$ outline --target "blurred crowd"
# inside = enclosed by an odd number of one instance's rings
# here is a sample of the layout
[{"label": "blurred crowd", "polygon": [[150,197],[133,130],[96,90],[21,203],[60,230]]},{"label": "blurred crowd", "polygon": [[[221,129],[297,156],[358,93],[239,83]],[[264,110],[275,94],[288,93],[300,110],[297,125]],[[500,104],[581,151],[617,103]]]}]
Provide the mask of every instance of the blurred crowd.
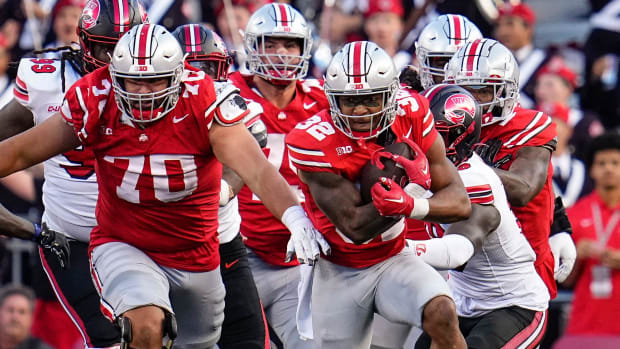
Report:
[{"label": "blurred crowd", "polygon": [[[294,0],[288,2],[300,11],[311,25],[313,34],[313,52],[309,76],[321,78],[333,53],[346,43],[357,40],[372,40],[390,54],[399,69],[416,69],[415,42],[420,31],[428,22],[440,14],[453,13],[465,15],[480,28],[483,36],[495,38],[512,51],[520,66],[520,102],[522,106],[542,111],[552,116],[557,128],[558,144],[552,158],[554,191],[563,198],[564,204],[568,209],[591,192],[605,178],[620,181],[620,175],[593,173],[594,157],[591,146],[592,140],[605,132],[620,129],[620,72],[618,68],[620,49],[620,0],[581,0],[590,12],[580,14],[585,22],[588,17],[587,33],[567,33],[566,42],[545,47],[536,47],[537,25],[552,15],[548,9],[554,6],[541,7],[542,1],[452,0]],[[12,99],[16,65],[21,57],[37,55],[42,58],[55,58],[58,54],[53,48],[67,46],[79,48],[76,27],[86,0],[0,0],[0,107]],[[72,325],[54,333],[36,321],[37,312],[65,316],[40,271],[33,244],[17,244],[5,239],[0,242],[0,284],[18,283],[35,288],[37,301],[29,289],[11,286],[0,293],[0,349],[17,347],[7,338],[15,338],[6,331],[18,332],[17,327],[29,329],[34,321],[31,331],[57,348],[82,347],[80,335],[71,331]],[[233,69],[244,71],[245,67],[243,31],[251,14],[269,0],[144,0],[150,22],[162,24],[170,30],[187,23],[204,23],[221,35],[234,57]],[[41,199],[42,174],[40,169],[34,168],[0,180],[0,202],[10,210],[34,222],[39,221],[42,210]],[[545,346],[550,347],[555,339],[562,333],[568,308],[563,306],[557,312],[555,329],[549,331]],[[572,285],[581,283],[576,276],[565,285],[565,294],[570,298]],[[578,253],[592,252],[580,245],[576,239]],[[572,325],[575,334],[591,331]],[[41,343],[19,348],[45,348]],[[546,1],[563,7],[564,0]],[[615,149],[615,145],[599,145],[600,149]],[[577,19],[572,17],[561,19],[567,24]],[[573,41],[577,36],[587,39]],[[609,233],[617,233],[612,226]],[[22,312],[19,320],[15,312]]]}]

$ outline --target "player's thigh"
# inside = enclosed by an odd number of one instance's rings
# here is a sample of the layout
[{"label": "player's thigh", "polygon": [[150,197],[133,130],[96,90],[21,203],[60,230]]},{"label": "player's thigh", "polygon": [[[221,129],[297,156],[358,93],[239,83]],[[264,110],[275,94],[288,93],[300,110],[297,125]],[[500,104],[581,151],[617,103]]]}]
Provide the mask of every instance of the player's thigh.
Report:
[{"label": "player's thigh", "polygon": [[522,347],[536,347],[541,341],[545,331],[547,316],[546,311],[539,312],[514,306],[507,308],[499,309],[480,317],[475,326],[470,329],[469,333],[464,334],[468,348],[481,349],[485,348]]},{"label": "player's thigh", "polygon": [[395,323],[389,321],[380,315],[375,313],[372,328],[372,344],[371,349],[401,349],[405,347],[405,343],[411,331],[412,327],[411,325]]},{"label": "player's thigh", "polygon": [[222,329],[222,334],[217,346],[223,349],[244,348],[242,349],[266,348],[267,329],[263,311],[248,261],[246,249],[239,234],[234,240],[220,245],[220,254],[221,258],[220,269],[226,291],[224,312],[225,317]]},{"label": "player's thigh", "polygon": [[375,301],[377,312],[390,321],[414,326],[421,327],[424,308],[428,302],[434,298],[442,295],[452,297],[448,285],[442,276],[433,268],[416,257],[412,251],[406,249],[386,261],[386,266],[379,278],[377,286]]},{"label": "player's thigh", "polygon": [[219,339],[221,332],[221,327],[224,320],[225,290],[219,268],[206,272],[191,272],[163,267],[170,283],[170,298],[172,306],[178,325],[178,337],[174,347],[185,348],[209,348],[214,346]]},{"label": "player's thigh", "polygon": [[168,279],[164,272],[156,263],[140,250],[128,244],[120,242],[111,242],[95,247],[91,254],[91,264],[93,281],[101,296],[101,309],[108,318],[112,320],[129,310],[146,305],[154,305],[166,310],[172,312],[169,296],[169,286]]},{"label": "player's thigh", "polygon": [[255,284],[261,301],[266,312],[277,298],[282,288],[287,286],[288,280],[283,278],[281,270],[287,270],[287,268],[272,265],[264,261],[249,248],[247,250],[248,254],[247,256]]},{"label": "player's thigh", "polygon": [[373,317],[373,306],[376,282],[381,272],[380,265],[362,269],[349,268],[334,264],[324,259],[320,259],[315,267],[312,292],[312,319],[315,342],[319,348],[369,348],[371,340],[371,329]]},{"label": "player's thigh", "polygon": [[44,270],[59,301],[80,332],[87,347],[108,347],[120,342],[120,331],[100,312],[100,297],[92,282],[88,257],[88,244],[74,240],[68,240],[71,251],[70,260],[71,268],[66,270],[62,269],[55,254],[48,250],[39,249],[42,265]]}]

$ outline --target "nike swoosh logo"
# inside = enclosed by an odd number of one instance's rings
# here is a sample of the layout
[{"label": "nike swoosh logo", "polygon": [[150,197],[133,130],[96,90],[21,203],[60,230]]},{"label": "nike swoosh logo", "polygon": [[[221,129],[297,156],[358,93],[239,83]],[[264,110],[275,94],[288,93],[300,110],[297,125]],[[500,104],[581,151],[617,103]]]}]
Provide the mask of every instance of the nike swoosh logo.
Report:
[{"label": "nike swoosh logo", "polygon": [[304,103],[303,106],[305,110],[306,108],[306,110],[311,108],[315,105],[317,104],[316,100],[315,102],[308,104]]},{"label": "nike swoosh logo", "polygon": [[229,263],[225,263],[225,268],[228,269],[229,269],[239,261],[239,259],[237,259]]},{"label": "nike swoosh logo", "polygon": [[397,203],[404,203],[404,197],[402,196],[398,199],[394,199],[386,198],[383,200]]},{"label": "nike swoosh logo", "polygon": [[178,116],[173,117],[173,123],[178,123],[185,119],[185,118],[189,116],[189,114],[186,114],[181,117],[176,117]]},{"label": "nike swoosh logo", "polygon": [[425,167],[420,171],[425,175],[429,174],[428,173],[428,165],[425,161]]}]

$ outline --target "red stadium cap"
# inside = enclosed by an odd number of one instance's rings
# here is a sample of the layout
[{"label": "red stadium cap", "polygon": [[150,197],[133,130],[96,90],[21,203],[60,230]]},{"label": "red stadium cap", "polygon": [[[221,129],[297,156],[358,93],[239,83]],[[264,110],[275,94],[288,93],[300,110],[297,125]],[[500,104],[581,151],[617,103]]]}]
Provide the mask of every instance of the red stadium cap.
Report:
[{"label": "red stadium cap", "polygon": [[550,60],[547,64],[540,69],[537,74],[537,77],[546,74],[550,74],[557,75],[568,83],[574,90],[577,86],[577,75],[566,65],[562,59],[558,58],[555,58]]},{"label": "red stadium cap", "polygon": [[69,6],[80,7],[78,8],[83,9],[86,3],[86,0],[59,0],[54,6],[52,12],[52,16],[55,17],[62,8]]},{"label": "red stadium cap", "polygon": [[524,3],[520,3],[516,5],[513,5],[509,3],[505,3],[498,8],[499,12],[498,18],[506,16],[511,16],[518,17],[524,20],[530,26],[535,24],[536,20],[536,15],[534,11],[529,6]]},{"label": "red stadium cap", "polygon": [[542,103],[537,106],[536,109],[545,113],[554,118],[561,119],[564,123],[569,124],[569,118],[570,108],[560,103]]},{"label": "red stadium cap", "polygon": [[366,12],[364,13],[364,17],[367,18],[375,14],[384,12],[397,14],[401,19],[404,15],[404,10],[403,5],[401,0],[368,0],[368,7]]}]

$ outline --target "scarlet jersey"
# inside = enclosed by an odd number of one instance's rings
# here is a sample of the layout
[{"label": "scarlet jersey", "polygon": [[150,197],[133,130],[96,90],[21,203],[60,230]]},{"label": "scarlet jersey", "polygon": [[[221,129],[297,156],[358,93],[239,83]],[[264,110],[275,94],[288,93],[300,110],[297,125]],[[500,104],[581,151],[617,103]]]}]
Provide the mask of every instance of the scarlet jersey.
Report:
[{"label": "scarlet jersey", "polygon": [[[267,146],[263,148],[265,155],[271,164],[276,167],[297,195],[299,200],[303,203],[304,197],[300,189],[300,182],[297,175],[290,169],[288,155],[285,151],[285,136],[300,122],[330,106],[322,89],[322,81],[314,79],[300,80],[296,81],[296,94],[293,100],[283,109],[279,109],[262,96],[252,83],[253,75],[243,75],[238,72],[229,75],[229,80],[238,88],[242,97],[260,104],[263,109],[261,119],[267,128],[268,138]],[[241,230],[246,245],[250,248],[263,260],[273,265],[298,265],[297,259],[285,264],[286,246],[290,237],[290,232],[279,220],[275,218],[259,199],[248,187],[244,186],[238,195],[239,201],[239,211],[242,217]]]},{"label": "scarlet jersey", "polygon": [[[95,210],[98,192],[97,183],[94,167],[94,155],[92,151],[81,146],[74,150],[54,156],[44,162],[45,180],[43,187],[43,201],[45,209],[44,218],[49,227],[79,241],[88,242],[92,228],[96,225]],[[81,77],[71,64],[64,64],[64,78],[60,60],[31,58],[25,58],[20,61],[14,91],[14,99],[32,112],[35,124],[41,123],[59,111],[63,100],[65,90]]]},{"label": "scarlet jersey", "polygon": [[[375,143],[367,142],[363,146],[336,129],[328,109],[299,124],[286,138],[291,163],[299,170],[311,172],[328,172],[337,174],[355,183],[359,181],[361,170],[371,157],[372,153],[382,147]],[[331,255],[323,257],[334,263],[355,268],[364,268],[381,262],[400,252],[405,246],[405,228],[404,219],[383,233],[363,244],[356,245],[336,228],[320,209],[310,194],[308,186],[302,183],[302,188],[306,198],[305,209],[315,226],[325,237],[332,247]],[[433,117],[428,107],[428,101],[416,93],[412,94],[406,90],[400,90],[397,96],[398,108],[396,119],[390,129],[398,141],[407,138],[411,139],[427,152],[437,137]]]},{"label": "scarlet jersey", "polygon": [[79,80],[66,94],[61,112],[64,118],[72,125],[83,144],[94,149],[99,188],[97,211],[98,226],[93,230],[91,237],[91,249],[104,243],[118,241],[130,244],[140,249],[160,265],[187,271],[211,271],[219,265],[217,222],[221,173],[221,165],[214,156],[209,141],[209,130],[214,121],[224,125],[239,123],[248,112],[231,100],[217,101],[212,81],[204,73],[187,66],[182,81],[181,96],[175,108],[162,119],[148,124],[146,128],[137,127],[117,107],[108,68],[103,67]]},{"label": "scarlet jersey", "polygon": [[[485,142],[491,139],[500,139],[503,144],[495,159],[496,161],[508,155],[512,155],[512,159],[499,167],[504,170],[509,169],[518,150],[524,147],[548,147],[552,152],[555,148],[556,128],[550,117],[542,112],[522,108],[517,106],[513,117],[503,121],[483,127],[481,131],[481,142]],[[545,185],[538,195],[523,207],[511,207],[521,224],[523,232],[537,255],[535,265],[539,274],[547,286],[552,299],[557,295],[557,288],[554,278],[554,261],[548,241],[553,218],[554,200],[552,185],[553,170],[550,162]]]}]

